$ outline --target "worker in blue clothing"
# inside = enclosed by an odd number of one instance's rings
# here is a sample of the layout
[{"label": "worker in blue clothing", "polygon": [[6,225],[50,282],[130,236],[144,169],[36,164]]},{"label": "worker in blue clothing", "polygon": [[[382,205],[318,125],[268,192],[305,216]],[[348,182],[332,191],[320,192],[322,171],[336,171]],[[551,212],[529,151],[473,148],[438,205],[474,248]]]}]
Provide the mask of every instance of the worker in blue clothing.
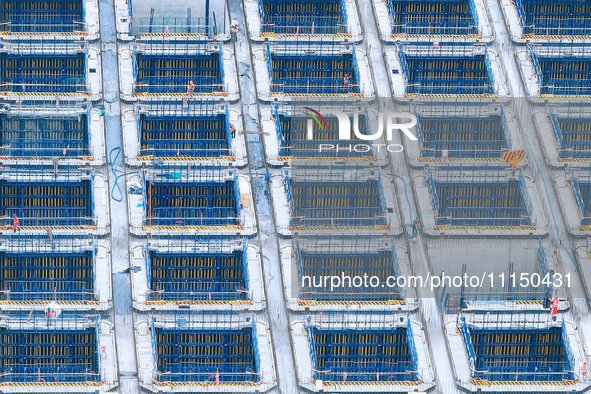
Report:
[{"label": "worker in blue clothing", "polygon": [[418,214],[413,222],[413,230],[412,235],[415,236],[419,233],[420,229],[420,216],[419,218]]}]

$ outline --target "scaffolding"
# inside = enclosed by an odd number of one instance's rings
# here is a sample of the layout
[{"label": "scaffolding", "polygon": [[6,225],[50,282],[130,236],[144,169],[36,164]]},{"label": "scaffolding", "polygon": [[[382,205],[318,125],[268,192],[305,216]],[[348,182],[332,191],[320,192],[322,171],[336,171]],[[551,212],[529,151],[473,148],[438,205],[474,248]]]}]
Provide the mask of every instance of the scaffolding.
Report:
[{"label": "scaffolding", "polygon": [[36,45],[30,42],[24,47],[18,45],[17,50],[0,53],[0,71],[2,79],[2,86],[4,91],[23,94],[28,93],[52,93],[57,95],[75,93],[88,93],[86,60],[88,56],[88,47],[84,44],[77,45],[77,49],[73,49],[74,53],[70,53],[60,45],[47,43],[43,41]]},{"label": "scaffolding", "polygon": [[580,179],[573,175],[567,173],[568,184],[574,198],[578,213],[580,222],[579,223],[580,226],[587,226],[591,225],[591,182]]},{"label": "scaffolding", "polygon": [[191,102],[191,111],[182,111],[186,108],[182,104],[159,103],[147,111],[142,111],[137,106],[136,113],[136,118],[140,151],[137,160],[144,161],[156,158],[164,159],[168,158],[185,159],[214,158],[234,158],[235,154],[231,147],[232,136],[228,105],[214,102],[201,102],[197,100]]},{"label": "scaffolding", "polygon": [[436,3],[425,1],[403,0],[404,1],[390,0],[386,2],[391,22],[391,34],[393,38],[403,35],[434,35],[457,36],[474,36],[479,37],[479,21],[474,0],[447,0]]},{"label": "scaffolding", "polygon": [[255,317],[240,320],[235,315],[225,318],[209,314],[200,322],[191,321],[191,316],[174,318],[172,324],[151,318],[150,326],[155,367],[154,380],[157,385],[179,382],[188,383],[193,382],[217,384],[261,384],[260,371],[261,365]]},{"label": "scaffolding", "polygon": [[[354,278],[361,278],[365,275],[371,278],[375,277],[382,281],[399,275],[399,266],[394,239],[385,237],[366,237],[333,236],[329,237],[307,237],[294,239],[295,261],[299,277],[299,301],[326,301],[371,302],[399,301],[403,299],[402,289],[396,286],[389,287],[385,289],[373,286],[367,283],[359,285]],[[343,279],[342,285],[337,289],[333,289],[329,286],[324,286],[323,281],[327,277],[338,277]]]},{"label": "scaffolding", "polygon": [[0,301],[34,303],[62,302],[67,303],[78,302],[91,304],[98,301],[98,291],[95,287],[96,280],[95,263],[97,248],[94,238],[81,239],[59,236],[35,236],[27,234],[13,236],[4,240],[0,249],[0,268],[2,272],[0,283]]},{"label": "scaffolding", "polygon": [[98,318],[86,315],[83,319],[76,314],[70,314],[63,312],[57,317],[46,317],[43,312],[39,313],[22,313],[2,317],[0,321],[0,382],[5,385],[24,383],[43,384],[48,382],[97,385],[102,383],[102,377],[101,362],[99,354],[99,329]]},{"label": "scaffolding", "polygon": [[310,348],[310,355],[312,362],[312,380],[321,380],[325,382],[405,382],[422,383],[422,377],[418,370],[418,356],[415,344],[410,318],[400,317],[397,323],[395,315],[376,322],[366,321],[351,321],[334,316],[326,325],[314,323],[309,317],[304,325]]},{"label": "scaffolding", "polygon": [[239,244],[221,244],[219,240],[202,240],[200,244],[189,247],[178,247],[164,251],[150,247],[148,241],[146,247],[148,251],[145,255],[149,288],[150,292],[146,296],[146,302],[163,301],[188,302],[213,301],[245,301],[250,299],[247,248],[244,240]]},{"label": "scaffolding", "polygon": [[31,34],[47,33],[56,34],[64,34],[73,33],[79,35],[83,35],[86,30],[86,2],[82,0],[54,0],[50,1],[40,0],[30,0],[26,1],[18,0],[8,0],[0,2],[0,34],[26,33]]},{"label": "scaffolding", "polygon": [[3,159],[16,159],[20,158],[35,159],[51,158],[68,159],[79,158],[87,160],[93,157],[90,147],[90,129],[91,109],[75,114],[58,112],[38,114],[33,111],[14,111],[10,109],[0,114],[0,154]]},{"label": "scaffolding", "polygon": [[[4,228],[12,228],[13,216],[18,217],[20,224],[19,229],[73,228],[95,229],[97,225],[93,187],[94,175],[80,177],[63,175],[51,178],[46,176],[41,178],[41,175],[25,177],[23,173],[19,179],[11,178],[5,170],[0,178],[0,217],[3,221]],[[49,167],[52,174],[55,168]]]},{"label": "scaffolding", "polygon": [[348,170],[336,167],[310,169],[299,167],[284,177],[284,186],[290,213],[290,229],[324,227],[330,228],[339,227],[363,227],[390,226],[387,214],[388,210],[382,183],[382,175],[380,171],[359,168]]},{"label": "scaffolding", "polygon": [[307,0],[295,3],[289,0],[266,0],[258,2],[258,9],[261,22],[261,37],[289,36],[293,37],[304,36],[341,36],[346,37],[350,36],[345,0],[333,0],[325,1]]},{"label": "scaffolding", "polygon": [[133,92],[137,95],[148,94],[181,94],[190,98],[196,95],[227,92],[225,84],[222,43],[214,45],[207,44],[189,45],[173,42],[164,50],[154,43],[148,43],[139,43],[134,46],[132,59],[134,82]]},{"label": "scaffolding", "polygon": [[488,97],[496,94],[494,76],[487,47],[483,50],[468,46],[447,45],[442,48],[424,45],[419,45],[410,47],[397,44],[399,57],[406,84],[405,89],[405,95],[416,95],[454,97],[458,95],[469,95],[477,97]]},{"label": "scaffolding", "polygon": [[591,158],[591,118],[582,115],[574,117],[570,116],[567,118],[561,117],[553,113],[548,115],[555,141],[557,145],[559,159],[587,159]]},{"label": "scaffolding", "polygon": [[522,38],[529,38],[541,37],[550,38],[569,38],[575,36],[591,36],[591,3],[587,0],[562,0],[550,3],[540,0],[517,0],[512,3],[517,11],[517,13],[522,30]]},{"label": "scaffolding", "polygon": [[465,171],[440,170],[434,175],[431,169],[427,167],[424,171],[424,178],[428,188],[436,226],[504,226],[517,227],[527,225],[532,225],[532,217],[533,209],[529,198],[524,176],[520,169],[517,175],[508,174],[505,169],[493,169],[489,168],[482,171],[473,170],[469,172]]},{"label": "scaffolding", "polygon": [[317,44],[307,43],[298,43],[292,46],[283,46],[275,45],[272,51],[270,43],[265,46],[265,56],[270,79],[271,93],[306,95],[321,94],[325,95],[360,94],[366,90],[364,86],[360,86],[360,72],[356,52],[352,43],[344,43]]},{"label": "scaffolding", "polygon": [[[375,161],[375,157],[370,153],[359,153],[352,149],[332,149],[324,152],[318,147],[325,145],[339,146],[339,138],[338,133],[339,125],[337,116],[324,116],[326,123],[313,131],[313,140],[309,138],[309,123],[310,117],[302,114],[291,114],[280,109],[278,104],[274,104],[272,114],[279,145],[279,157],[283,159],[317,159],[322,160],[330,157],[341,160],[352,160]],[[369,120],[367,106],[363,112],[354,118],[360,133],[365,135],[370,133]],[[359,141],[358,137],[353,133],[350,142]]]},{"label": "scaffolding", "polygon": [[539,95],[570,96],[585,96],[591,94],[591,57],[589,52],[570,45],[562,46],[562,51],[554,50],[548,47],[544,52],[534,49],[533,45],[527,44],[527,51],[528,58],[531,62],[533,69],[532,75],[536,74],[539,85]]},{"label": "scaffolding", "polygon": [[[175,166],[168,168],[155,168],[148,171],[142,171],[145,198],[144,211],[144,225],[151,226],[231,226],[240,224],[242,204],[236,171],[230,170],[209,168],[204,171],[192,167],[186,173],[188,177],[183,177],[183,173]],[[189,177],[191,173],[195,177]]]},{"label": "scaffolding", "polygon": [[532,383],[573,381],[575,377],[574,369],[575,363],[568,336],[565,321],[556,326],[538,326],[514,328],[510,326],[508,321],[502,321],[502,315],[497,315],[497,322],[485,323],[482,327],[469,324],[465,318],[458,318],[457,325],[462,337],[471,369],[470,374],[471,379],[496,383],[515,382],[525,382]]},{"label": "scaffolding", "polygon": [[416,133],[420,146],[420,158],[459,159],[500,159],[504,151],[509,150],[512,144],[511,135],[507,123],[506,115],[503,108],[499,107],[498,112],[492,114],[487,107],[480,114],[477,110],[474,114],[459,113],[455,115],[431,114],[426,116],[419,114],[417,110],[414,111],[417,117]]}]

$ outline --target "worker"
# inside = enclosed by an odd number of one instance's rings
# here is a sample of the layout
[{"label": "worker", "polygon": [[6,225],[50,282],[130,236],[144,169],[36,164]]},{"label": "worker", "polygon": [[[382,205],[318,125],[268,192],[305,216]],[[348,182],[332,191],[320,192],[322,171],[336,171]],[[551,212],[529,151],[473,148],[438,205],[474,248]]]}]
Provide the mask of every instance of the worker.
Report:
[{"label": "worker", "polygon": [[232,138],[235,138],[236,130],[236,128],[235,124],[232,123],[231,126],[231,134]]},{"label": "worker", "polygon": [[237,41],[238,27],[238,23],[237,21],[233,21],[232,26],[231,24],[231,29],[232,37],[234,41]]},{"label": "worker", "polygon": [[347,73],[345,73],[343,78],[344,86],[345,89],[348,89],[349,85],[350,75]]},{"label": "worker", "polygon": [[187,94],[191,99],[193,96],[193,95],[195,88],[194,82],[192,80],[190,81],[189,82],[187,88]]},{"label": "worker", "polygon": [[581,374],[583,378],[583,380],[587,380],[588,371],[587,362],[585,361],[584,360],[583,365],[581,370]]},{"label": "worker", "polygon": [[554,297],[552,300],[551,311],[551,316],[553,321],[556,321],[559,308],[559,301],[558,297]]},{"label": "worker", "polygon": [[420,216],[419,218],[418,214],[413,222],[413,230],[412,235],[415,236],[418,234],[420,227]]},{"label": "worker", "polygon": [[15,213],[13,216],[13,232],[15,232],[19,229],[20,223],[20,221],[17,215]]}]

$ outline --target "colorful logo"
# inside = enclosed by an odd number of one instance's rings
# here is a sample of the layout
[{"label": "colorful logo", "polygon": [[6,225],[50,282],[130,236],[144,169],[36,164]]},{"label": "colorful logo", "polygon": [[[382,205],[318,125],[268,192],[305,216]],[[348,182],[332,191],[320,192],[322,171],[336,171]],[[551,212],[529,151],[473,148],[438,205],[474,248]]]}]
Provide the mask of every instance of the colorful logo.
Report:
[{"label": "colorful logo", "polygon": [[317,111],[313,109],[308,107],[304,107],[305,111],[306,110],[311,112],[306,112],[306,115],[310,116],[316,123],[317,124],[319,129],[322,130],[327,130],[328,128],[328,124],[324,117]]}]

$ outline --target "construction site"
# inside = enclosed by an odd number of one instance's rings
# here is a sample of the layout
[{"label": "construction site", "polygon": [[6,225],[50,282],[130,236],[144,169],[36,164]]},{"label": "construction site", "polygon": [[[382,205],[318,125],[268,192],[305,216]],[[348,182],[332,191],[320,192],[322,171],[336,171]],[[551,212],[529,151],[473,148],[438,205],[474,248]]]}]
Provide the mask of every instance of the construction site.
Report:
[{"label": "construction site", "polygon": [[286,0],[0,0],[0,393],[183,393],[206,392],[290,394],[317,393],[586,393],[591,387],[591,211],[591,0],[303,0],[296,3]]}]

